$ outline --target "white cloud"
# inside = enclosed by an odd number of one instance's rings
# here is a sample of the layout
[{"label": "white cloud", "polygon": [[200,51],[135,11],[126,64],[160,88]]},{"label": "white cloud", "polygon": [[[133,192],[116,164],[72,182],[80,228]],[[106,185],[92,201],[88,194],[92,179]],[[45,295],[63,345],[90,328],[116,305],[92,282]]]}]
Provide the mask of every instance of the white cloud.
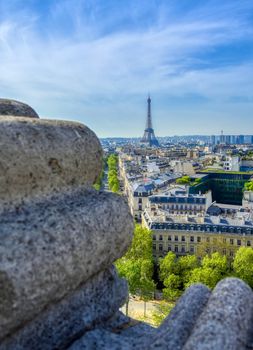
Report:
[{"label": "white cloud", "polygon": [[[252,98],[253,84],[252,62],[239,62],[223,67],[213,65],[202,53],[215,51],[219,46],[250,38],[253,29],[241,15],[232,19],[222,16],[222,10],[216,17],[208,15],[208,8],[194,13],[189,13],[186,17],[165,21],[158,15],[158,21],[144,29],[140,27],[123,31],[118,29],[103,35],[99,27],[94,27],[94,9],[89,9],[90,27],[88,19],[82,18],[80,4],[72,10],[70,21],[72,26],[67,36],[58,30],[52,31],[53,23],[63,19],[69,9],[70,1],[65,1],[64,6],[52,7],[47,20],[48,30],[41,29],[42,22],[38,14],[22,11],[22,15],[6,17],[0,24],[0,95],[25,100],[37,109],[39,113],[54,117],[70,117],[74,112],[80,119],[83,113],[89,113],[87,119],[95,127],[104,113],[111,115],[110,120],[115,123],[117,116],[128,108],[132,113],[140,107],[126,105],[126,96],[129,104],[136,102],[135,96],[145,96],[148,91],[152,93],[171,96],[183,96],[189,94],[197,94],[211,100],[228,103],[231,97],[244,96]],[[112,24],[115,13],[105,21]],[[242,1],[246,6],[250,3]],[[103,22],[100,28],[104,28]],[[101,130],[100,124],[97,130]]]}]

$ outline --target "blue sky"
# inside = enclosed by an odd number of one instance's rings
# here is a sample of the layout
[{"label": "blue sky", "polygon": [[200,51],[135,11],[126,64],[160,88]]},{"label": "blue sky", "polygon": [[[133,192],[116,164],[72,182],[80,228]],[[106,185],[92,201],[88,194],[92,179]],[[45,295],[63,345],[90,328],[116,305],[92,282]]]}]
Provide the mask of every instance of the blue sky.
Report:
[{"label": "blue sky", "polygon": [[157,136],[180,134],[219,134],[222,128],[226,134],[253,134],[253,0],[114,0],[0,0],[0,96],[22,100],[34,107],[41,117],[74,120],[80,121],[92,128],[100,137],[113,136],[141,136],[145,125],[147,93],[151,93],[153,122]]}]

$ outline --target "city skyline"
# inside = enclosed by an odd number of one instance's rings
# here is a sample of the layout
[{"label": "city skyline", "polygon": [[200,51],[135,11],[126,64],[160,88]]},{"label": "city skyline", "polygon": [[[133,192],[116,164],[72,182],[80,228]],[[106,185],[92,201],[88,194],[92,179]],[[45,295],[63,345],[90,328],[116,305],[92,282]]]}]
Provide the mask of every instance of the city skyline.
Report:
[{"label": "city skyline", "polygon": [[248,0],[223,1],[211,0],[205,2],[188,0],[176,1],[129,1],[120,3],[116,1],[75,1],[65,0],[61,2],[54,0],[40,2],[29,0],[24,4],[21,0],[0,1],[0,96],[24,101],[33,106],[42,117],[79,120],[93,129],[99,137],[141,137],[144,129],[146,117],[146,99],[149,92],[151,96],[153,124],[156,136],[187,135],[193,134],[218,135],[222,128],[227,135],[253,134],[249,127],[252,123],[253,99],[253,2]]}]

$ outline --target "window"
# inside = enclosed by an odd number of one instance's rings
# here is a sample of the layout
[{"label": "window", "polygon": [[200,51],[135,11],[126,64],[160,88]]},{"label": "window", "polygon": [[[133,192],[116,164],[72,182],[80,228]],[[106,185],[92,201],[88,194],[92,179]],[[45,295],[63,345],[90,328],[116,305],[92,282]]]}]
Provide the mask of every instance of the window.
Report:
[{"label": "window", "polygon": [[178,246],[176,244],[175,248],[175,252],[178,252]]},{"label": "window", "polygon": [[168,236],[168,241],[171,241],[171,235]]},{"label": "window", "polygon": [[185,253],[185,246],[182,246],[181,248],[181,252],[184,253]]},{"label": "window", "polygon": [[233,245],[234,243],[234,239],[230,239],[230,244]]},{"label": "window", "polygon": [[153,250],[156,250],[156,244],[153,244]]},{"label": "window", "polygon": [[164,239],[163,238],[162,235],[159,235],[159,239],[160,241]]},{"label": "window", "polygon": [[190,236],[190,241],[193,242],[194,242],[194,236]]},{"label": "window", "polygon": [[241,240],[237,240],[237,245],[240,246],[241,246]]},{"label": "window", "polygon": [[156,235],[153,235],[153,240],[156,240]]},{"label": "window", "polygon": [[159,244],[159,251],[163,251],[163,245],[161,244]]},{"label": "window", "polygon": [[230,257],[233,257],[234,255],[234,253],[231,249],[230,251]]},{"label": "window", "polygon": [[251,246],[251,241],[247,241],[247,246]]},{"label": "window", "polygon": [[194,253],[194,246],[190,246],[190,253]]},{"label": "window", "polygon": [[175,241],[178,241],[178,237],[179,236],[175,235]]},{"label": "window", "polygon": [[181,239],[182,242],[185,242],[185,236],[182,236]]},{"label": "window", "polygon": [[222,251],[224,256],[225,254],[226,256],[226,249],[224,247]]},{"label": "window", "polygon": [[171,250],[171,245],[168,245],[168,252],[172,251]]},{"label": "window", "polygon": [[200,243],[201,241],[201,237],[198,236],[197,238],[197,242]]},{"label": "window", "polygon": [[210,237],[207,237],[206,239],[206,243],[207,241],[209,244],[210,240]]},{"label": "window", "polygon": [[142,198],[139,198],[138,201],[139,204],[142,204]]}]

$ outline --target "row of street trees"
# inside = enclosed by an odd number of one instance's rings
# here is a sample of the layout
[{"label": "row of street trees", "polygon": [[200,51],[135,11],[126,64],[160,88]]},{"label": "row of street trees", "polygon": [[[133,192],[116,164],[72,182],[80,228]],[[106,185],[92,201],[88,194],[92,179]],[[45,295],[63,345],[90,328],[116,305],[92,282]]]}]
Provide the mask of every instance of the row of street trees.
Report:
[{"label": "row of street trees", "polygon": [[103,158],[103,164],[102,169],[100,173],[100,174],[96,180],[96,181],[93,186],[96,190],[100,190],[102,185],[104,175],[104,171],[106,160],[107,159]]},{"label": "row of street trees", "polygon": [[113,192],[118,192],[120,187],[118,177],[118,169],[117,171],[118,165],[118,159],[117,155],[114,154],[109,156],[107,161],[108,167],[108,181],[109,189]]},{"label": "row of street trees", "polygon": [[235,257],[232,263],[228,260],[226,256],[216,252],[210,255],[206,255],[200,262],[195,255],[190,255],[177,258],[173,252],[169,252],[166,257],[160,260],[159,265],[159,276],[165,288],[163,290],[163,294],[166,299],[173,300],[177,299],[183,292],[186,288],[195,283],[202,283],[213,289],[220,280],[226,277],[238,277],[244,280],[253,289],[253,249],[250,247],[241,247],[236,253]]},{"label": "row of street trees", "polygon": [[199,259],[194,255],[183,256],[178,258],[173,252],[169,252],[164,258],[160,259],[157,263],[158,276],[159,280],[154,280],[154,269],[155,265],[152,253],[152,236],[151,231],[136,224],[132,244],[125,256],[117,261],[116,264],[119,274],[127,279],[130,293],[139,296],[142,300],[146,301],[151,299],[157,283],[161,282],[163,286],[163,294],[164,298],[170,301],[175,300],[181,295],[186,288],[195,283],[202,283],[213,289],[220,280],[226,277],[238,277],[242,279],[253,288],[253,249],[250,247],[242,247],[237,251],[233,261],[228,260],[226,256],[216,252],[210,255],[206,255]]},{"label": "row of street trees", "polygon": [[[163,296],[164,300],[158,304],[156,310],[153,314],[152,318],[154,323],[159,325],[163,319],[167,316],[177,299],[179,298],[186,288],[195,283],[202,283],[213,289],[220,280],[226,277],[238,277],[244,280],[253,290],[253,249],[250,247],[242,247],[237,250],[234,260],[228,260],[226,256],[218,252],[208,255],[202,255],[201,258],[194,255],[183,256],[178,258],[173,252],[169,252],[166,256],[155,263],[152,253],[152,233],[151,231],[136,224],[133,238],[131,246],[125,255],[115,263],[120,276],[127,279],[129,287],[129,293],[137,296],[144,301],[144,317],[146,317],[146,302],[153,298],[157,285],[162,285]],[[129,298],[126,304],[126,315],[128,311]],[[155,269],[157,273],[154,274]]]}]

